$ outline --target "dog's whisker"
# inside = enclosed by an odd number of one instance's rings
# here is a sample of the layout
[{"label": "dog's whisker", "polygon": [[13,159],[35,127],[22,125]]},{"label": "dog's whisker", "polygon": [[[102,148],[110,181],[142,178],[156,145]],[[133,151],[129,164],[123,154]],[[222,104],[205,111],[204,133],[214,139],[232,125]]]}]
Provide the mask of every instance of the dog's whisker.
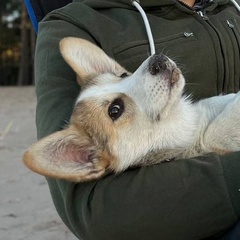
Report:
[{"label": "dog's whisker", "polygon": [[200,86],[201,84],[200,83],[196,83],[186,82],[186,85],[196,86]]}]

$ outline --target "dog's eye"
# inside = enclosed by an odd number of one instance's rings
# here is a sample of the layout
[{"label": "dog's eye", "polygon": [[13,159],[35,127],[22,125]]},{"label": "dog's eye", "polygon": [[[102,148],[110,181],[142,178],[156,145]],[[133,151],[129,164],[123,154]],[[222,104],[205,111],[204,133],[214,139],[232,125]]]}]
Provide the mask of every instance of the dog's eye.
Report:
[{"label": "dog's eye", "polygon": [[118,98],[114,100],[109,107],[108,112],[109,117],[114,121],[118,119],[122,114],[124,111],[124,102],[119,98]]},{"label": "dog's eye", "polygon": [[128,76],[129,75],[125,72],[119,76],[121,77],[119,78],[124,78]]}]

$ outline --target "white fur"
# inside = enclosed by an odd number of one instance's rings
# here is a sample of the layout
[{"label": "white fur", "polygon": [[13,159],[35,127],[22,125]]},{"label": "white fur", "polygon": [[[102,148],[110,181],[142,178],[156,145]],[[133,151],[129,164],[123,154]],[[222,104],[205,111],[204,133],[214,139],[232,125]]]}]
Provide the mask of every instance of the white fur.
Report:
[{"label": "white fur", "polygon": [[[155,56],[147,58],[133,74],[123,79],[120,76],[127,71],[112,59],[107,56],[100,48],[83,39],[67,38],[61,41],[60,46],[61,52],[64,58],[78,75],[78,81],[83,90],[77,99],[74,113],[71,118],[69,126],[64,130],[46,137],[31,147],[24,156],[24,162],[30,169],[43,175],[75,181],[83,181],[101,177],[107,169],[117,172],[122,171],[130,166],[154,164],[172,158],[176,159],[193,157],[211,152],[222,154],[240,150],[240,93],[214,97],[202,100],[193,104],[183,93],[185,80],[181,72],[172,60],[158,54],[160,64],[155,64]],[[119,118],[114,119],[109,116],[109,106],[120,97],[124,103],[124,110]]]}]

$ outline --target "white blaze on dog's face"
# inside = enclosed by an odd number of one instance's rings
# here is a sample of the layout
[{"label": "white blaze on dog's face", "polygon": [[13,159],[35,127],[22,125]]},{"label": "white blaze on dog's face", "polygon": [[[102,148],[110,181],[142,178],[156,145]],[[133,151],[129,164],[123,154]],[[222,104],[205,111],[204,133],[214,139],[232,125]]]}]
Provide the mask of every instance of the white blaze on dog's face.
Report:
[{"label": "white blaze on dog's face", "polygon": [[[69,127],[60,133],[53,134],[36,144],[26,153],[25,162],[31,169],[44,175],[78,181],[97,178],[104,174],[106,169],[110,169],[116,172],[123,170],[130,166],[137,165],[138,161],[151,150],[177,147],[177,140],[175,135],[170,133],[165,134],[169,129],[167,122],[176,121],[172,117],[174,111],[178,111],[177,107],[181,101],[181,96],[185,82],[181,72],[173,61],[161,54],[149,57],[132,75],[117,63],[111,59],[99,48],[84,39],[66,38],[61,41],[60,46],[62,55],[78,76],[78,81],[83,90],[77,100],[70,122]],[[58,151],[54,146],[54,142],[58,142]],[[48,150],[50,145],[56,150]],[[56,159],[61,155],[62,162]],[[51,168],[51,173],[47,169],[49,164]],[[74,142],[68,140],[73,136]]]}]

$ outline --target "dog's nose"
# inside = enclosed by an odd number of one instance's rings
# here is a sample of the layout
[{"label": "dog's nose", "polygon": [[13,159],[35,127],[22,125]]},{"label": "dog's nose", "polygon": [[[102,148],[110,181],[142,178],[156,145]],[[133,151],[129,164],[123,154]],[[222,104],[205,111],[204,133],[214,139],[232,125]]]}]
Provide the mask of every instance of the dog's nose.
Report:
[{"label": "dog's nose", "polygon": [[149,72],[153,75],[155,75],[162,72],[167,69],[167,64],[166,64],[168,60],[168,59],[165,55],[161,54],[157,54],[153,55],[150,59],[149,64]]}]

